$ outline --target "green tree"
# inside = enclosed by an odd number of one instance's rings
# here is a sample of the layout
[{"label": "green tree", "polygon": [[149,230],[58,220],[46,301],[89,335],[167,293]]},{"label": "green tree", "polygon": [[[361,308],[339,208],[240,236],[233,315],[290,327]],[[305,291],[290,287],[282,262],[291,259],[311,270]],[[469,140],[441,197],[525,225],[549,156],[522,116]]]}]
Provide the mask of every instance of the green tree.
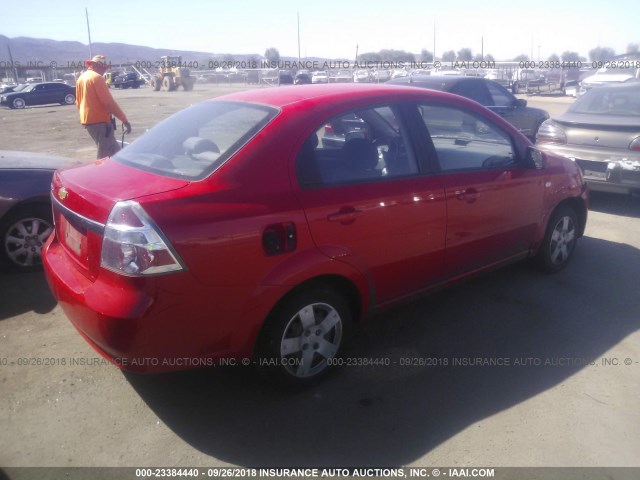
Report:
[{"label": "green tree", "polygon": [[461,48],[457,53],[457,60],[462,61],[471,61],[473,58],[472,50],[468,48]]},{"label": "green tree", "polygon": [[553,62],[559,62],[560,60],[560,58],[555,52],[548,57],[548,61]]},{"label": "green tree", "polygon": [[222,61],[228,64],[232,64],[235,60],[233,55],[229,54],[225,54],[222,58]]},{"label": "green tree", "polygon": [[521,54],[513,58],[513,61],[520,62],[529,60],[529,58],[528,56],[524,54]]},{"label": "green tree", "polygon": [[358,57],[358,61],[361,62],[382,62],[383,60],[380,54],[376,52],[365,52],[367,53],[360,54]]},{"label": "green tree", "polygon": [[638,43],[630,43],[627,45],[626,52],[628,53],[632,53],[639,52],[640,50],[640,44]]},{"label": "green tree", "polygon": [[384,49],[379,52],[379,54],[384,61],[397,62],[411,62],[415,61],[414,55],[408,52],[402,50]]},{"label": "green tree", "polygon": [[608,47],[597,47],[591,50],[590,50],[588,54],[591,61],[604,61],[609,60],[615,56],[615,52],[612,48]]},{"label": "green tree", "polygon": [[566,51],[561,54],[561,60],[564,62],[576,62],[581,60],[581,58],[577,52],[570,51]]},{"label": "green tree", "polygon": [[422,49],[421,52],[420,57],[420,61],[423,62],[433,62],[434,58],[433,53],[425,49]]},{"label": "green tree", "polygon": [[264,55],[268,62],[279,62],[280,60],[280,56],[279,52],[276,48],[272,47],[268,48],[267,48]]},{"label": "green tree", "polygon": [[443,61],[453,61],[456,59],[456,55],[454,50],[450,50],[443,53],[442,58]]},{"label": "green tree", "polygon": [[484,58],[485,61],[489,61],[494,62],[495,60],[495,58],[490,54],[486,54]]}]

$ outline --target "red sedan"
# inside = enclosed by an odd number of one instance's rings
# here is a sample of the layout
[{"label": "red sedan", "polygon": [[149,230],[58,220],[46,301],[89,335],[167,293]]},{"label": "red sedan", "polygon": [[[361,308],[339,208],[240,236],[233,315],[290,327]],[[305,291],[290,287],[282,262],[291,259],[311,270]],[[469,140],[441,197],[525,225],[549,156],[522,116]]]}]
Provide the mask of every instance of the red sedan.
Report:
[{"label": "red sedan", "polygon": [[44,264],[51,288],[73,324],[95,349],[125,370],[164,371],[208,365],[225,358],[254,364],[271,379],[302,386],[319,379],[336,361],[350,326],[377,309],[498,266],[531,257],[550,273],[565,267],[586,224],[588,192],[579,169],[570,161],[538,150],[507,122],[473,101],[445,93],[399,86],[338,84],[251,90],[195,105],[165,120],[118,154],[81,167],[55,172],[52,191],[55,231],[45,247]]}]

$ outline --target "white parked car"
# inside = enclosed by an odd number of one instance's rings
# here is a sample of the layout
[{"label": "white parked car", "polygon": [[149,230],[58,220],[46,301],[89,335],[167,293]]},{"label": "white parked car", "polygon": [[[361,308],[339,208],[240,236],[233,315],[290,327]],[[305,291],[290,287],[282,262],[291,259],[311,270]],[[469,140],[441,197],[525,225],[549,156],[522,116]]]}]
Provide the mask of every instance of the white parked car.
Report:
[{"label": "white parked car", "polygon": [[371,76],[369,71],[367,70],[362,69],[354,72],[353,77],[353,81],[357,83],[367,83],[371,81]]},{"label": "white parked car", "polygon": [[[585,78],[580,84],[580,87],[577,93],[579,97],[594,87],[604,85],[608,85],[625,82],[635,78],[640,78],[640,68],[636,68],[629,65],[629,68],[609,68],[605,67],[597,70],[595,74]],[[624,61],[620,61],[621,66],[624,66],[625,62]]]},{"label": "white parked car", "polygon": [[313,73],[311,80],[312,84],[315,84],[328,83],[328,75],[326,71],[317,71]]}]

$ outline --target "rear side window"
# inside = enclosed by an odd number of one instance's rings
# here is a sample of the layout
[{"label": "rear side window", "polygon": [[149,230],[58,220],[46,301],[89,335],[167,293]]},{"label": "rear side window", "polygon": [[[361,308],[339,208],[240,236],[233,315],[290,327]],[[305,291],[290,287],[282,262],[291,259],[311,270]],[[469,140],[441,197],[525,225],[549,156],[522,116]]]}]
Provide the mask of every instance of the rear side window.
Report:
[{"label": "rear side window", "polygon": [[275,108],[243,102],[217,102],[213,101],[195,105],[173,115],[153,128],[133,143],[114,155],[113,159],[119,162],[161,175],[192,180],[201,179],[211,174],[267,124],[279,112]]},{"label": "rear side window", "polygon": [[591,90],[585,95],[579,98],[574,104],[569,107],[569,111],[573,113],[578,113],[600,115],[625,116],[631,116],[640,117],[640,85],[636,88],[599,88]]},{"label": "rear side window", "polygon": [[395,110],[390,106],[379,106],[342,114],[330,119],[306,140],[296,159],[296,172],[298,181],[303,188],[312,188],[322,186],[384,180],[417,174],[418,168],[407,134]]},{"label": "rear side window", "polygon": [[430,134],[437,156],[440,169],[446,171],[477,169],[502,168],[516,165],[516,156],[509,136],[488,122],[469,113],[454,107],[444,106],[420,105],[420,112],[424,122]]}]

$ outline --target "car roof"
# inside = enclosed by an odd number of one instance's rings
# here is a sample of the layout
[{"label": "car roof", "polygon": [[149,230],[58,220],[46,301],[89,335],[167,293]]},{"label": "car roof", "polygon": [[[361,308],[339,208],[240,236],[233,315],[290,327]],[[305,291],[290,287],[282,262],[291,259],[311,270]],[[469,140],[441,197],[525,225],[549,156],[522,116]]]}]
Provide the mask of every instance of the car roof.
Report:
[{"label": "car roof", "polygon": [[53,81],[49,81],[45,82],[35,82],[27,84],[29,85],[38,85],[51,84],[64,85],[68,85],[63,82]]},{"label": "car roof", "polygon": [[597,88],[597,91],[600,92],[604,90],[636,90],[636,91],[640,90],[640,79],[630,79],[624,82],[619,82],[608,84],[604,84],[596,87],[588,92],[587,93]]},{"label": "car roof", "polygon": [[434,99],[451,99],[449,94],[433,91],[428,93],[424,90],[411,87],[406,85],[372,84],[336,83],[335,84],[307,85],[290,86],[266,89],[254,89],[214,98],[212,101],[221,100],[232,100],[258,103],[278,107],[296,104],[315,103],[319,100],[334,101],[348,101],[357,98],[364,100],[369,99],[373,100],[382,96],[399,96],[409,98],[424,98],[426,93]]},{"label": "car roof", "polygon": [[0,169],[13,169],[30,170],[35,169],[56,170],[56,169],[75,165],[79,162],[73,159],[46,154],[35,152],[12,151],[8,150],[0,150]]},{"label": "car roof", "polygon": [[387,82],[388,84],[405,85],[409,85],[427,88],[431,88],[441,90],[446,90],[461,82],[485,82],[490,81],[480,77],[463,76],[441,75],[434,75],[430,76],[422,75],[420,76],[414,76],[398,77]]}]

